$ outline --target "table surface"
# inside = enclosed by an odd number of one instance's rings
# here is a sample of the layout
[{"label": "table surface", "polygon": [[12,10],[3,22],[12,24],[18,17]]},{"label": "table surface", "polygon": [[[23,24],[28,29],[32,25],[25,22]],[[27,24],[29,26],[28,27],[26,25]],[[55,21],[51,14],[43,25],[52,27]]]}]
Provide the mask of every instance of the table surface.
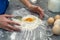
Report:
[{"label": "table surface", "polygon": [[[38,0],[38,2],[34,5],[38,5],[41,6],[44,10],[46,18],[43,19],[45,20],[49,17],[56,15],[55,13],[51,12],[48,11],[48,6],[47,8],[48,0]],[[22,3],[19,3],[19,1],[13,0],[14,1],[11,0],[8,8],[6,12],[6,13],[10,13],[9,14],[13,12],[15,10],[17,10],[23,8],[23,7],[26,8]],[[10,32],[0,29],[0,40],[10,40],[12,39],[8,36],[11,36],[11,32]],[[52,40],[60,40],[60,36],[56,36],[55,35],[51,36]],[[14,40],[24,40],[23,37],[23,35],[19,35],[22,36],[21,39],[18,39],[19,37],[16,39]],[[38,36],[39,36],[39,35],[36,37],[37,38],[33,40],[40,40]],[[37,31],[35,30],[36,32],[35,35],[36,33],[35,37],[37,35]],[[30,39],[25,39],[28,40]],[[57,14],[59,14],[58,12]],[[30,40],[32,40],[31,38]],[[22,10],[22,12],[23,12],[23,11]],[[29,10],[29,12],[30,12],[30,11]],[[33,30],[33,32],[34,32],[34,31]],[[19,33],[18,32],[18,34],[19,34]],[[24,33],[23,32],[23,34],[24,34]],[[33,35],[34,35],[34,34],[33,33]]]}]

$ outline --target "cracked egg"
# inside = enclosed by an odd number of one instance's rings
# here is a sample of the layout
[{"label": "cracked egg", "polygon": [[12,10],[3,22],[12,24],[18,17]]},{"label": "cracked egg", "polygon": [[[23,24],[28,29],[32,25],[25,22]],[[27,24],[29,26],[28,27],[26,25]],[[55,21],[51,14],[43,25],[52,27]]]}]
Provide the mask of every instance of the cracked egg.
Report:
[{"label": "cracked egg", "polygon": [[29,22],[33,22],[37,19],[36,18],[31,16],[27,16],[21,19],[23,20],[22,21],[27,22],[31,23]]}]

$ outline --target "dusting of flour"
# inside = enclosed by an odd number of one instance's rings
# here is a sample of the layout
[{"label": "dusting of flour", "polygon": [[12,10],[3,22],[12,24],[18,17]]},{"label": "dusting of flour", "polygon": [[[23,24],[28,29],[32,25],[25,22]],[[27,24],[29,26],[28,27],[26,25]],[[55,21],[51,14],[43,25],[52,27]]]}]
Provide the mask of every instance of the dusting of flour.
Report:
[{"label": "dusting of flour", "polygon": [[[22,18],[22,21],[21,21],[17,19],[13,19],[13,21],[20,23],[21,26],[14,25],[16,26],[14,27],[17,27],[21,29],[22,30],[33,30],[37,28],[37,26],[38,28],[41,23],[42,25],[42,20],[35,16],[31,15],[28,15]],[[29,24],[29,22],[25,22],[24,19],[27,18],[35,18],[35,21],[34,22],[30,22]]]}]

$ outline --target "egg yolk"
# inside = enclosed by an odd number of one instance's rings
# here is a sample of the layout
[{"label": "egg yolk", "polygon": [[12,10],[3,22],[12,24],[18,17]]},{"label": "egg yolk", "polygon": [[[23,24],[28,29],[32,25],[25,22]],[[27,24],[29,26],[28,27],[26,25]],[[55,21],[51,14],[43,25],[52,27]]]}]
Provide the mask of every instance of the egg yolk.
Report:
[{"label": "egg yolk", "polygon": [[23,21],[30,22],[32,22],[36,19],[34,18],[27,18]]}]

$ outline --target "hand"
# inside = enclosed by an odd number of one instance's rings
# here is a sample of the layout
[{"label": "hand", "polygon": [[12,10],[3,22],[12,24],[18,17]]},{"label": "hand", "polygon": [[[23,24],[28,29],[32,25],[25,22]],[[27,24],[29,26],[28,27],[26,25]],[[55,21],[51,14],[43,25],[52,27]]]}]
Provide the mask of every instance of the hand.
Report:
[{"label": "hand", "polygon": [[19,29],[15,27],[14,27],[11,25],[10,24],[16,25],[20,25],[19,24],[15,22],[8,19],[9,18],[14,17],[11,15],[0,15],[0,28],[10,31],[19,31]]},{"label": "hand", "polygon": [[44,12],[43,9],[38,6],[33,5],[28,8],[31,10],[31,11],[39,13],[41,20],[44,16]]}]

